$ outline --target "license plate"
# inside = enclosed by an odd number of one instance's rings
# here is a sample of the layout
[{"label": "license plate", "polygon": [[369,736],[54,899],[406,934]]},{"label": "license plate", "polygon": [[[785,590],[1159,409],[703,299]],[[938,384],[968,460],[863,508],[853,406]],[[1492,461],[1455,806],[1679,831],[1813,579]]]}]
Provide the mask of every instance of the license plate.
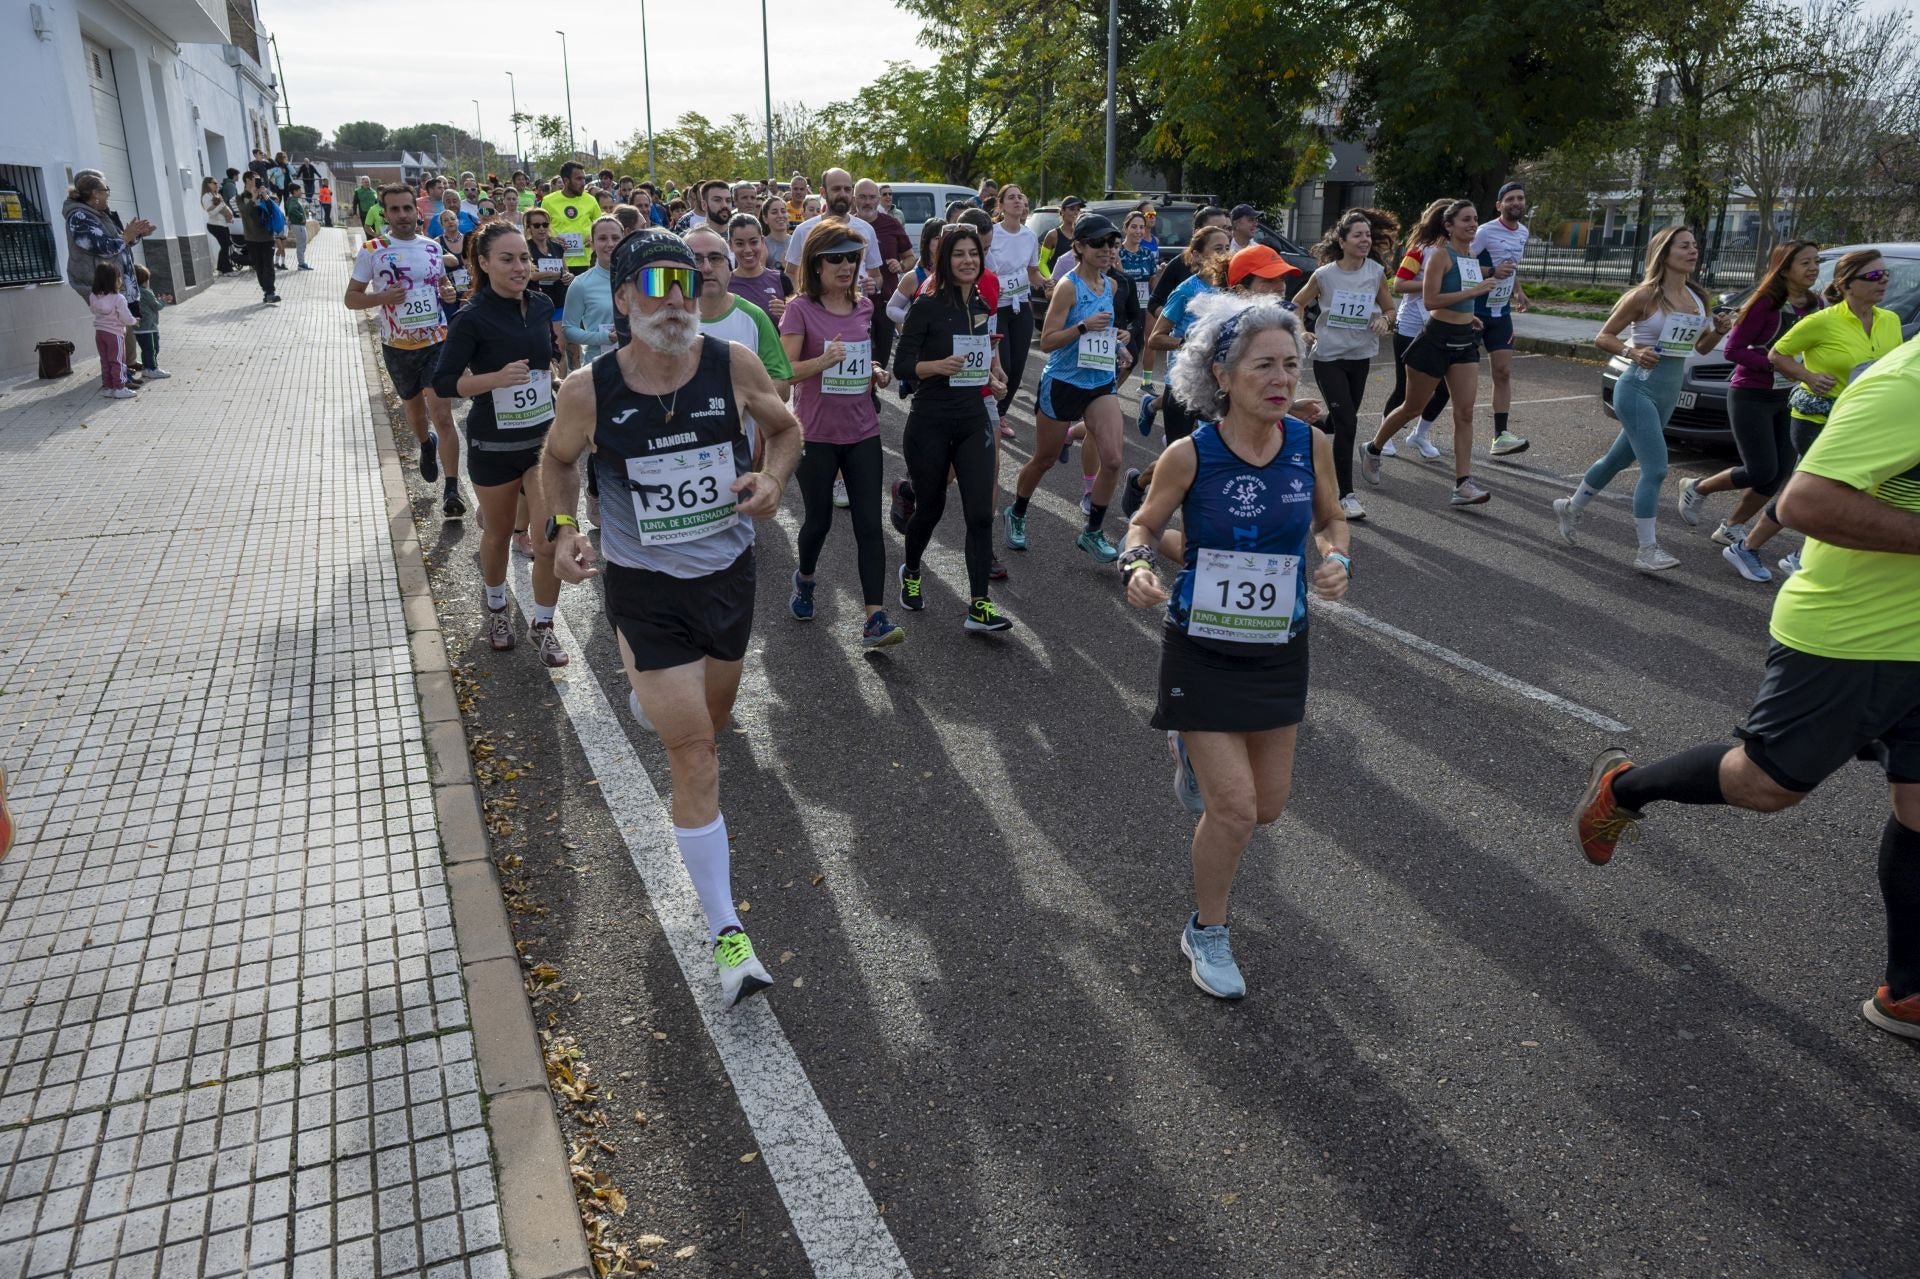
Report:
[{"label": "license plate", "polygon": [[1676,407],[1682,409],[1694,409],[1697,393],[1690,391],[1684,391],[1677,394]]}]

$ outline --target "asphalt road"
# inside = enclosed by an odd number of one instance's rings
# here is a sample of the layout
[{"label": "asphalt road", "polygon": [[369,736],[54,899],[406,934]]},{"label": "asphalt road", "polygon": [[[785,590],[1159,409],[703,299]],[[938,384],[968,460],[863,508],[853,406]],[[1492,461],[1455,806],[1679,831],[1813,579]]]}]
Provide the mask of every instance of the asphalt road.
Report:
[{"label": "asphalt road", "polygon": [[[821,560],[818,620],[797,625],[785,611],[799,498],[760,531],[759,613],[737,723],[721,740],[723,800],[748,927],[778,981],[752,1034],[783,1035],[811,1093],[723,1031],[723,1056],[669,942],[680,907],[655,906],[629,849],[660,821],[593,761],[635,760],[665,793],[665,754],[632,720],[597,588],[568,588],[561,613],[587,659],[555,682],[526,648],[495,655],[483,643],[473,523],[447,525],[415,487],[449,648],[465,674],[523,951],[558,974],[536,999],[545,1026],[576,1043],[599,1091],[566,1112],[583,1160],[631,1201],[609,1232],[674,1274],[803,1276],[839,1223],[876,1213],[914,1276],[1913,1275],[1920,1055],[1858,1017],[1882,961],[1874,856],[1886,792],[1864,765],[1839,775],[1799,810],[1769,818],[1665,806],[1604,871],[1580,859],[1567,820],[1591,754],[1612,739],[1647,757],[1732,732],[1760,680],[1772,588],[1738,580],[1705,535],[1663,515],[1663,542],[1683,564],[1655,579],[1631,570],[1630,472],[1589,512],[1580,549],[1559,542],[1548,505],[1610,441],[1594,366],[1522,356],[1512,425],[1535,443],[1516,463],[1478,463],[1491,505],[1450,511],[1448,465],[1394,460],[1355,532],[1351,607],[1315,617],[1313,689],[1288,813],[1256,836],[1236,889],[1231,922],[1250,997],[1224,1006],[1191,986],[1176,943],[1189,903],[1189,818],[1171,796],[1163,737],[1149,728],[1159,619],[1124,607],[1116,574],[1076,551],[1078,465],[1053,472],[997,598],[1019,627],[995,640],[966,634],[957,518],[930,553],[929,609],[903,618],[909,642],[878,656],[854,651],[858,601],[850,529],[840,521]],[[826,1191],[746,1117],[807,1113],[815,1099],[867,1199]],[[568,717],[598,687],[620,731]],[[889,395],[883,420],[893,478],[903,414]],[[1668,489],[1722,459],[1677,453]],[[878,1261],[840,1260],[818,1274],[899,1273]],[[1392,384],[1377,368],[1363,421]]]}]

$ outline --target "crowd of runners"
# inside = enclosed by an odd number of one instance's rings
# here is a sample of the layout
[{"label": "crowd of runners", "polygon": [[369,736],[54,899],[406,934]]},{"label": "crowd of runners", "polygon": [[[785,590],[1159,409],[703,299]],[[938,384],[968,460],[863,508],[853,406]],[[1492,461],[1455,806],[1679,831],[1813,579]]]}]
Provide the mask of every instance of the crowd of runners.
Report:
[{"label": "crowd of runners", "polygon": [[[785,185],[701,181],[682,193],[570,163],[548,179],[437,179],[352,193],[365,232],[345,304],[376,313],[388,371],[448,520],[469,515],[452,406],[461,399],[491,646],[515,648],[506,579],[514,548],[533,558],[529,644],[549,667],[569,662],[552,624],[563,584],[598,580],[628,680],[630,710],[667,750],[675,839],[706,912],[724,996],[734,1003],[771,983],[734,911],[715,739],[730,717],[754,620],[756,525],[799,489],[798,569],[783,587],[793,620],[809,623],[836,510],[847,510],[862,608],[845,633],[861,649],[896,649],[929,606],[927,549],[955,491],[963,536],[967,633],[1003,634],[1016,624],[992,598],[992,582],[1070,549],[1114,568],[1118,596],[1164,616],[1154,726],[1167,734],[1177,800],[1193,814],[1194,901],[1178,943],[1201,990],[1228,1000],[1246,993],[1227,930],[1229,889],[1255,830],[1283,812],[1307,698],[1310,596],[1337,601],[1354,581],[1353,524],[1367,518],[1353,479],[1379,486],[1399,442],[1423,463],[1442,459],[1432,432],[1451,409],[1452,508],[1479,508],[1496,496],[1472,469],[1483,352],[1493,376],[1490,455],[1529,448],[1510,425],[1513,313],[1524,310],[1525,186],[1507,183],[1485,223],[1471,200],[1437,199],[1405,234],[1391,213],[1355,208],[1334,221],[1307,276],[1258,239],[1251,206],[1200,208],[1188,244],[1162,263],[1149,204],[1115,219],[1063,200],[1059,228],[1037,238],[1022,188],[991,183],[916,228],[895,216],[889,186],[836,169]],[[1770,580],[1758,553],[1784,524],[1807,535],[1806,550],[1783,561],[1765,683],[1739,736],[1641,766],[1611,748],[1596,762],[1573,822],[1586,858],[1604,864],[1653,800],[1776,811],[1796,803],[1853,757],[1878,757],[1893,790],[1878,866],[1888,921],[1888,969],[1864,1010],[1884,1030],[1920,1038],[1920,450],[1920,344],[1902,344],[1877,254],[1849,253],[1816,295],[1817,245],[1785,244],[1738,313],[1714,306],[1692,277],[1700,246],[1677,226],[1654,238],[1644,281],[1621,297],[1597,344],[1629,364],[1616,392],[1619,438],[1554,509],[1559,536],[1576,543],[1583,509],[1631,462],[1639,570],[1672,568],[1655,535],[1682,356],[1728,342],[1740,466],[1679,488],[1678,515],[1693,525],[1714,493],[1736,495],[1714,538],[1744,579]],[[1030,504],[1079,445],[1081,522],[1070,547],[1039,546],[1027,529]],[[1140,434],[1161,428],[1154,464],[1124,470],[1122,386],[1138,374]],[[1000,465],[1031,361],[1044,363],[1031,398],[1031,453],[1019,469]],[[906,399],[902,471],[889,476],[878,411],[883,394]],[[1361,432],[1369,375],[1386,337],[1396,375],[1373,432]],[[905,544],[890,569],[881,506]]]}]

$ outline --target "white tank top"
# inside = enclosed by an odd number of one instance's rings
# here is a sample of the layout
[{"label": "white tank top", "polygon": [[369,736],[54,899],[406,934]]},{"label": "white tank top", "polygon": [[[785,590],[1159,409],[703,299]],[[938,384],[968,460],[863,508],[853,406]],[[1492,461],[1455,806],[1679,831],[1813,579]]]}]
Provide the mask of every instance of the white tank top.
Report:
[{"label": "white tank top", "polygon": [[[1656,346],[1663,355],[1683,355],[1706,326],[1707,318],[1704,309],[1681,312],[1668,312],[1663,302],[1649,315],[1632,326],[1632,344],[1641,347]],[[1689,298],[1698,304],[1699,299],[1689,291]]]}]

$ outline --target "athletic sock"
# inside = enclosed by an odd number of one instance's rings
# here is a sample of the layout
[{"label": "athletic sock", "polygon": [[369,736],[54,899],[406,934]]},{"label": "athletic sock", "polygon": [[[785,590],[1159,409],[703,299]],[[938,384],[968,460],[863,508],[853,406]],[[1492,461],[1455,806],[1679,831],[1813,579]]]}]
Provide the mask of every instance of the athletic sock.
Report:
[{"label": "athletic sock", "polygon": [[1026,516],[1030,499],[1026,496],[1016,495],[1012,509],[1013,515],[1021,519]]},{"label": "athletic sock", "polygon": [[1423,418],[1418,422],[1417,431],[1423,435],[1430,434],[1435,428],[1437,424],[1437,420]]},{"label": "athletic sock", "polygon": [[1508,428],[1509,412],[1494,412],[1494,430],[1496,436],[1507,433]]},{"label": "athletic sock", "polygon": [[1636,531],[1639,545],[1644,548],[1655,545],[1657,541],[1657,517],[1635,517]]},{"label": "athletic sock", "polygon": [[1892,999],[1901,999],[1920,991],[1920,833],[1907,828],[1894,816],[1889,814],[1880,846],[1878,873],[1887,919],[1887,966],[1886,979]]},{"label": "athletic sock", "polygon": [[1102,529],[1105,516],[1108,509],[1107,505],[1095,503],[1091,506],[1086,525],[1086,532],[1098,532]]},{"label": "athletic sock", "polygon": [[551,624],[554,620],[558,605],[543,605],[536,603],[534,607],[534,624]]},{"label": "athletic sock", "polygon": [[508,594],[506,585],[503,583],[497,586],[485,585],[485,598],[487,608],[492,611],[504,610],[507,606]]},{"label": "athletic sock", "polygon": [[[1705,743],[1648,765],[1631,767],[1614,778],[1612,789],[1616,802],[1628,808],[1642,811],[1647,803],[1660,800],[1693,805],[1717,805],[1726,803],[1718,775],[1721,761],[1727,750],[1725,743]],[[1916,883],[1920,885],[1920,872],[1916,873]]]},{"label": "athletic sock", "polygon": [[674,837],[707,919],[711,939],[716,939],[723,930],[740,927],[740,921],[731,898],[729,845],[724,815],[719,815],[707,826],[691,829],[674,826]]},{"label": "athletic sock", "polygon": [[1364,446],[1366,450],[1370,455],[1377,456],[1381,455],[1381,449],[1371,441],[1367,441]]},{"label": "athletic sock", "polygon": [[459,479],[453,475],[444,478],[444,496],[449,497],[457,497],[459,493]]},{"label": "athletic sock", "polygon": [[1595,489],[1583,478],[1571,498],[1572,507],[1577,511],[1583,509],[1598,495],[1599,490]]}]

